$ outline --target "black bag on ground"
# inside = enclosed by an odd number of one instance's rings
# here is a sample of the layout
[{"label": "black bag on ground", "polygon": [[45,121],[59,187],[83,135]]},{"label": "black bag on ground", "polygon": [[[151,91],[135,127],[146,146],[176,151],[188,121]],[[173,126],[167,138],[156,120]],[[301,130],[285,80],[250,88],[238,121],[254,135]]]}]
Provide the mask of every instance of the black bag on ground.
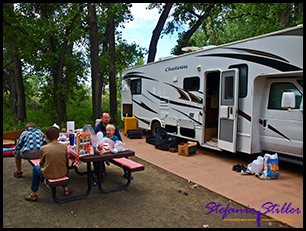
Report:
[{"label": "black bag on ground", "polygon": [[128,138],[133,139],[142,139],[142,131],[138,130],[127,130],[127,134]]},{"label": "black bag on ground", "polygon": [[155,136],[149,136],[151,137],[146,137],[146,143],[153,145],[155,144]]},{"label": "black bag on ground", "polygon": [[168,135],[165,129],[161,127],[158,128],[156,133],[154,142],[155,148],[157,148],[161,150],[169,151],[170,148],[174,148],[177,149],[178,147],[178,141],[176,137],[174,136]]}]

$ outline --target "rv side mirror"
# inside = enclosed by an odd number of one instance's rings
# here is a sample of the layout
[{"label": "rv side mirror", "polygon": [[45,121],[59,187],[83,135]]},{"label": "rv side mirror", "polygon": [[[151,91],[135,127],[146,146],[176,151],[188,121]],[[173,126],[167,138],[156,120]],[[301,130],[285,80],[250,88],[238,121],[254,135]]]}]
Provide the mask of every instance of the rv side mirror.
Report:
[{"label": "rv side mirror", "polygon": [[281,107],[284,108],[295,108],[295,94],[292,92],[283,92],[282,95],[282,100]]}]

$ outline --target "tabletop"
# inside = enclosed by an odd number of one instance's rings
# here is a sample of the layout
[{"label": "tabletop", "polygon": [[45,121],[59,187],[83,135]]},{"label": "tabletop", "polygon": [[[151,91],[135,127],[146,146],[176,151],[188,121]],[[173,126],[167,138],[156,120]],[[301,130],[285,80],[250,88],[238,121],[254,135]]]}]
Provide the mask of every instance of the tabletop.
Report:
[{"label": "tabletop", "polygon": [[96,154],[84,157],[79,158],[80,161],[85,162],[91,162],[98,161],[107,160],[115,158],[119,158],[123,157],[134,156],[135,154],[135,152],[130,150],[124,150],[126,151],[122,151],[115,154],[111,152],[109,152],[97,155]]}]

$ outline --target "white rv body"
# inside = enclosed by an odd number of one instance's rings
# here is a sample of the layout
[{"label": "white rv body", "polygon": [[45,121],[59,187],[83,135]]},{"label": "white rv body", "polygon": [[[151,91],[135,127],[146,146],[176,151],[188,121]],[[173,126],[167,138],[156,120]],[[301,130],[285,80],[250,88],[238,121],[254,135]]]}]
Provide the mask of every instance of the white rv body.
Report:
[{"label": "white rv body", "polygon": [[[303,157],[303,24],[295,27],[239,41],[217,46],[212,46],[201,48],[197,51],[169,58],[124,70],[122,74],[122,117],[133,116],[137,118],[139,128],[155,130],[156,126],[164,126],[169,134],[199,142],[201,146],[218,150],[226,150],[234,153],[237,151],[249,154],[260,153],[264,151],[281,153],[299,157]],[[210,142],[211,135],[217,135],[218,143]],[[283,97],[283,92],[294,92],[287,93]]]}]

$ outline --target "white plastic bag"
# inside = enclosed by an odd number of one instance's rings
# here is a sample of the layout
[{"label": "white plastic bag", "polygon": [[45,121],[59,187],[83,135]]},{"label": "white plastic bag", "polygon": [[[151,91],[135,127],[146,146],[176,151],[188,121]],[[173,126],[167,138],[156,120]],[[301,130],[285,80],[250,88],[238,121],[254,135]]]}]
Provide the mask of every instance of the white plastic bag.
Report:
[{"label": "white plastic bag", "polygon": [[254,174],[255,173],[262,173],[263,169],[263,165],[264,159],[262,156],[258,156],[257,159],[252,162],[253,163],[248,164],[247,169],[248,170]]},{"label": "white plastic bag", "polygon": [[114,148],[116,148],[120,151],[125,151],[126,150],[125,145],[126,144],[121,141],[117,140],[115,144],[114,143]]},{"label": "white plastic bag", "polygon": [[125,143],[124,143],[121,141],[117,140],[115,144],[114,145],[114,146],[111,150],[111,152],[115,154],[121,151],[125,151],[126,150],[125,147]]},{"label": "white plastic bag", "polygon": [[114,148],[114,143],[115,145],[114,141],[113,141],[110,139],[106,137],[103,138],[103,139],[99,141],[98,146],[99,151],[102,150],[102,154],[107,152],[111,152],[111,149]]},{"label": "white plastic bag", "polygon": [[91,142],[93,146],[97,146],[97,145],[99,142],[99,140],[92,127],[90,124],[86,124],[83,128],[84,132],[86,133],[90,133],[91,138]]}]

